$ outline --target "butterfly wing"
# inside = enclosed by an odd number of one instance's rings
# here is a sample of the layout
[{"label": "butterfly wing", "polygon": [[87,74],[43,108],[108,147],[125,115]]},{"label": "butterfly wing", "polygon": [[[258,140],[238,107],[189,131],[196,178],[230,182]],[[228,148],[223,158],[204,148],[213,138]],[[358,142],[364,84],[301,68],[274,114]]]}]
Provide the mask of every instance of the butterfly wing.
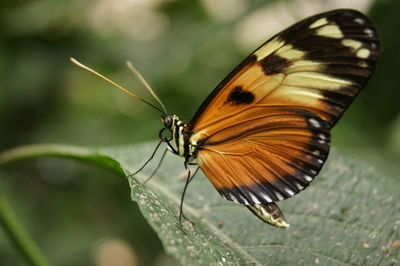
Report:
[{"label": "butterfly wing", "polygon": [[283,214],[277,204],[273,203],[269,203],[265,204],[258,204],[245,206],[258,217],[265,222],[270,224],[281,228],[285,228],[289,227],[289,225],[286,221],[283,215]]},{"label": "butterfly wing", "polygon": [[247,205],[275,202],[292,196],[306,187],[318,173],[326,159],[329,151],[329,125],[319,117],[308,111],[298,109],[286,109],[279,107],[260,107],[257,111],[257,115],[251,115],[253,107],[248,111],[243,111],[236,119],[236,123],[230,127],[226,127],[214,132],[198,152],[197,161],[202,170],[207,176],[223,197],[235,202]]},{"label": "butterfly wing", "polygon": [[293,25],[270,39],[249,56],[230,73],[214,90],[203,103],[189,124],[194,134],[207,127],[210,123],[225,119],[225,117],[239,112],[241,108],[257,103],[284,106],[296,106],[302,109],[308,109],[329,122],[333,126],[361,89],[367,82],[374,68],[378,56],[379,42],[376,30],[367,17],[358,11],[346,9],[339,9],[309,17]]},{"label": "butterfly wing", "polygon": [[292,196],[306,187],[319,172],[328,155],[329,147],[329,129],[334,126],[340,117],[367,82],[374,68],[378,55],[379,42],[376,31],[367,17],[356,10],[342,9],[320,14],[304,19],[273,37],[248,57],[224,79],[208,97],[185,129],[190,135],[190,142],[197,147],[197,161],[200,167],[220,193],[228,199],[250,206],[275,202]]}]

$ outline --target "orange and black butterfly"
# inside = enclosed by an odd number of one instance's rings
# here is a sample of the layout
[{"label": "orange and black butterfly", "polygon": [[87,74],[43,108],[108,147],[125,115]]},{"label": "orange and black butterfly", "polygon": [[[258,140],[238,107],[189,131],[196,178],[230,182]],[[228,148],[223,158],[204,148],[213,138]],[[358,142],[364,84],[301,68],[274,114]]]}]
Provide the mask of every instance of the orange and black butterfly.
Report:
[{"label": "orange and black butterfly", "polygon": [[[289,227],[276,202],[292,197],[307,187],[319,173],[328,156],[330,144],[330,129],[334,126],[355,97],[366,84],[375,67],[379,51],[379,41],[377,33],[370,20],[360,12],[348,9],[338,9],[306,18],[277,34],[263,44],[235,68],[211,93],[202,104],[190,122],[186,124],[175,115],[167,114],[164,107],[162,118],[164,128],[160,133],[160,143],[165,142],[174,154],[184,157],[185,167],[194,160],[220,194],[228,200],[244,205],[264,222],[280,227]],[[164,129],[171,132],[171,138],[163,136]],[[191,177],[187,179],[185,188],[190,181]]]}]

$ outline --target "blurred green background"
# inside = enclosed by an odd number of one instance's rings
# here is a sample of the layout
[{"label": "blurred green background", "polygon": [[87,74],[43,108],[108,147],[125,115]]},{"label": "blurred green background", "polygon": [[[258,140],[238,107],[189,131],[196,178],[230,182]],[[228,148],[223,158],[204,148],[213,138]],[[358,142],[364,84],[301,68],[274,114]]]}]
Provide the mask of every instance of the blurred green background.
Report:
[{"label": "blurred green background", "polygon": [[[161,125],[158,112],[118,91],[107,83],[69,63],[69,57],[74,57],[154,103],[149,94],[125,66],[126,60],[131,60],[155,89],[169,111],[188,121],[205,98],[224,76],[268,37],[299,19],[318,12],[341,7],[353,7],[368,13],[380,32],[382,43],[381,57],[376,71],[369,84],[333,131],[333,146],[348,157],[369,162],[382,173],[383,178],[399,178],[400,164],[400,88],[399,84],[400,54],[400,19],[400,0],[358,0],[353,2],[336,0],[286,1],[207,0],[191,1],[156,0],[72,0],[55,1],[47,0],[15,1],[3,0],[0,5],[0,152],[24,144],[53,142],[89,146],[123,145],[156,139]],[[0,172],[0,191],[8,197],[22,222],[54,265],[107,265],[107,258],[124,258],[131,265],[175,265],[176,261],[164,254],[158,238],[142,217],[136,205],[131,202],[129,187],[125,179],[93,166],[61,159],[39,159],[8,167]],[[4,234],[0,229],[0,265],[25,265]]]}]

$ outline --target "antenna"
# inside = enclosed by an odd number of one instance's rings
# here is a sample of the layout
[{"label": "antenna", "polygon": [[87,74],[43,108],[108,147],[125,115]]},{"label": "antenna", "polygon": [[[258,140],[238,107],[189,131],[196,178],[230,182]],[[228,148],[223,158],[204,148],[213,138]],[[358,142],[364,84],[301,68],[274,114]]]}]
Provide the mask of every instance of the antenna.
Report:
[{"label": "antenna", "polygon": [[166,115],[167,111],[164,105],[160,99],[148,83],[141,74],[133,65],[130,61],[127,61],[127,66],[137,77],[143,84],[150,93],[159,103],[162,107]]},{"label": "antenna", "polygon": [[[153,108],[164,114],[166,114],[165,107],[161,104],[164,110],[164,111],[150,103],[145,100],[127,89],[107,78],[103,75],[99,73],[87,66],[81,63],[75,59],[71,57],[70,59],[72,63],[90,72],[108,82],[116,87],[130,96],[139,100],[147,104]],[[155,95],[156,100],[160,102],[160,100]],[[153,94],[154,92],[151,94],[154,96]]]}]

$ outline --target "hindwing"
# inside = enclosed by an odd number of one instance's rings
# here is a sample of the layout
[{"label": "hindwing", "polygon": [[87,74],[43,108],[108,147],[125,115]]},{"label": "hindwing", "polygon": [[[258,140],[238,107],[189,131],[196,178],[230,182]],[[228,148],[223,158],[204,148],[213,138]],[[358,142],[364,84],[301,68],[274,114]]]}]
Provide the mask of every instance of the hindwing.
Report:
[{"label": "hindwing", "polygon": [[[215,134],[211,135],[205,144],[198,150],[197,161],[203,171],[222,196],[232,201],[246,205],[250,205],[275,202],[292,196],[306,187],[319,172],[328,155],[330,140],[328,124],[317,116],[307,111],[285,109],[278,107],[262,107],[258,109],[258,115],[248,118],[247,111],[234,126],[215,130]],[[230,139],[227,135],[236,137]]]}]

